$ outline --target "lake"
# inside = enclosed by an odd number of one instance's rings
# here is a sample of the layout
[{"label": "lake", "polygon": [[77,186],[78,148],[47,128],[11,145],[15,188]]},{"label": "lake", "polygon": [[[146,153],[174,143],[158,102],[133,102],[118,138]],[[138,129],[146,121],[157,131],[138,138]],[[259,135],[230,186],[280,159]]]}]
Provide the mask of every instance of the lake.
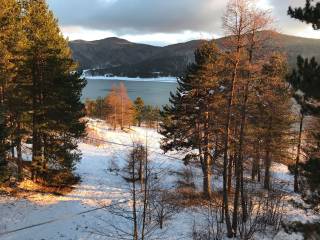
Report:
[{"label": "lake", "polygon": [[124,83],[128,91],[128,96],[134,101],[139,95],[143,99],[146,105],[162,106],[169,103],[169,97],[171,91],[175,92],[177,85],[176,78],[171,77],[148,79],[117,77],[86,77],[88,83],[83,92],[82,100],[88,99],[96,99],[99,97],[105,97],[110,91],[113,85],[119,85],[120,82]]}]

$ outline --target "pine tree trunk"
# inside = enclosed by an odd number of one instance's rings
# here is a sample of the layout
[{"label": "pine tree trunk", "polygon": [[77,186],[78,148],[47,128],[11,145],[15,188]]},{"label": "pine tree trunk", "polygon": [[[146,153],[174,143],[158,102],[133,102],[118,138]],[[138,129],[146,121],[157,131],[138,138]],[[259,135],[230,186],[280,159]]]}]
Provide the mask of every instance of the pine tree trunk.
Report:
[{"label": "pine tree trunk", "polygon": [[232,228],[229,211],[229,204],[227,188],[228,172],[227,173],[228,164],[230,135],[231,129],[230,131],[231,114],[234,97],[235,86],[237,78],[238,72],[238,68],[240,61],[240,52],[241,48],[240,43],[240,36],[236,36],[238,37],[237,52],[237,57],[233,72],[231,84],[230,94],[228,98],[227,108],[227,112],[225,128],[224,150],[223,167],[223,200],[225,220],[226,220],[227,234],[228,237],[231,238],[233,237],[233,233]]},{"label": "pine tree trunk", "polygon": [[[255,156],[252,162],[252,168],[251,177],[252,181],[255,181],[259,171],[260,159],[260,147],[258,147],[255,150]],[[259,146],[259,143],[255,143],[258,145],[256,146]]]},{"label": "pine tree trunk", "polygon": [[299,181],[298,183],[299,177],[299,170],[300,156],[301,152],[302,134],[303,128],[304,114],[302,113],[300,118],[299,135],[298,139],[297,154],[295,167],[294,176],[294,192],[298,193],[300,191],[299,186]]},{"label": "pine tree trunk", "polygon": [[23,164],[22,161],[22,146],[20,134],[20,126],[21,126],[20,122],[18,122],[17,127],[19,138],[18,136],[17,143],[17,160],[18,170],[18,174],[19,180],[21,180],[23,176],[22,171],[23,166],[21,165]]},{"label": "pine tree trunk", "polygon": [[[227,112],[225,128],[224,150],[223,167],[223,213],[225,217],[227,230],[227,235],[230,239],[231,238],[233,237],[233,233],[232,228],[229,211],[229,204],[227,188],[228,173],[227,167],[228,169],[229,148],[230,134],[231,110],[233,103],[235,84],[237,77],[237,72],[239,61],[240,60],[238,60],[235,66],[231,84],[231,88],[230,95],[228,99]],[[238,48],[238,54],[240,54],[240,48]]]},{"label": "pine tree trunk", "polygon": [[[2,78],[1,77],[0,94],[0,106],[1,108],[4,107],[4,102],[5,82],[4,84],[5,80]],[[6,153],[4,147],[2,150],[1,148],[0,157],[0,166],[6,164]],[[3,138],[0,142],[1,146],[5,146],[6,144],[5,138],[4,140]]]},{"label": "pine tree trunk", "polygon": [[258,162],[258,169],[257,167],[258,181],[260,184],[261,180],[261,161],[259,157]]},{"label": "pine tree trunk", "polygon": [[259,141],[258,146],[257,152],[256,165],[256,170],[257,180],[260,184],[261,180],[261,146]]},{"label": "pine tree trunk", "polygon": [[[0,106],[3,108],[5,104],[4,102],[5,102],[6,83],[6,79],[2,77],[1,77],[0,94]],[[2,165],[6,165],[7,163],[7,155],[6,150],[4,147],[0,153],[0,166]],[[4,138],[0,143],[3,147],[4,146],[6,145],[6,141]]]},{"label": "pine tree trunk", "polygon": [[204,133],[205,143],[204,164],[203,169],[204,169],[203,190],[204,192],[206,197],[209,198],[211,197],[211,177],[212,173],[211,168],[211,161],[212,163],[211,157],[209,151],[210,151],[209,142],[209,118],[208,111],[206,111],[205,114],[205,129]]},{"label": "pine tree trunk", "polygon": [[209,158],[208,154],[204,154],[208,156],[205,156],[204,158],[203,175],[203,191],[206,197],[209,198],[211,197],[211,175],[212,175],[211,171],[210,156]]},{"label": "pine tree trunk", "polygon": [[[6,164],[6,157],[5,150],[3,149],[1,149],[0,154],[0,166],[2,166]],[[5,141],[3,140],[1,140],[0,143],[2,146],[5,146]]]},{"label": "pine tree trunk", "polygon": [[271,165],[270,150],[268,146],[266,150],[265,167],[265,174],[264,183],[264,187],[266,190],[270,190],[270,171]]},{"label": "pine tree trunk", "polygon": [[[243,221],[246,222],[247,216],[246,200],[244,199],[246,198],[244,190],[244,162],[243,164],[245,153],[244,145],[245,141],[245,132],[246,124],[247,112],[247,108],[249,93],[249,80],[247,80],[245,87],[245,91],[244,102],[242,107],[241,116],[240,141],[239,139],[239,160],[240,176],[241,201],[242,209],[242,213]],[[250,75],[249,73],[248,79],[250,79]]]},{"label": "pine tree trunk", "polygon": [[243,160],[242,158],[241,171],[240,169],[241,174],[240,179],[240,186],[241,200],[242,216],[242,220],[245,225],[247,221],[247,214],[248,216],[247,209],[247,194],[244,187],[244,173]]},{"label": "pine tree trunk", "polygon": [[270,118],[268,131],[269,131],[266,143],[266,149],[265,166],[265,174],[264,183],[264,187],[266,190],[270,190],[270,177],[271,159],[271,155],[270,157],[271,152],[270,150],[271,138],[272,118]]},{"label": "pine tree trunk", "polygon": [[[12,146],[11,149],[11,155],[12,159],[15,159],[15,150],[14,146]],[[14,144],[14,143],[12,140],[12,145],[15,145]]]},{"label": "pine tree trunk", "polygon": [[256,158],[254,158],[252,162],[251,173],[251,180],[254,181],[256,180],[257,172],[257,163],[258,159]]},{"label": "pine tree trunk", "polygon": [[38,88],[39,81],[38,76],[39,78],[38,68],[39,70],[39,64],[36,56],[35,59],[33,63],[32,74],[32,91],[33,95],[32,104],[32,112],[33,110],[32,119],[32,180],[33,180],[37,181],[38,173],[39,161],[41,157],[39,154],[40,144],[39,134],[38,127],[39,124],[38,113],[40,105],[38,99],[40,89]]},{"label": "pine tree trunk", "polygon": [[[230,153],[229,163],[228,168],[228,194],[231,194],[232,186],[232,179],[233,167],[234,169],[234,174],[236,174],[235,171],[237,165],[237,161],[236,160],[238,156],[237,155],[236,147],[236,143],[233,143],[233,153]],[[234,124],[234,136],[237,136],[238,128],[238,124],[236,121]]]},{"label": "pine tree trunk", "polygon": [[232,186],[232,172],[235,156],[235,155],[231,156],[230,157],[228,167],[228,188],[227,186],[228,190],[228,194],[231,194]]},{"label": "pine tree trunk", "polygon": [[233,220],[232,224],[234,235],[235,237],[237,233],[238,212],[239,206],[239,196],[241,192],[241,200],[243,221],[245,222],[247,213],[245,201],[244,185],[243,180],[244,182],[243,175],[243,169],[244,143],[245,135],[246,115],[247,107],[249,82],[247,81],[245,88],[245,92],[244,101],[241,112],[241,123],[240,127],[239,146],[236,168],[236,186],[234,199],[234,203]]},{"label": "pine tree trunk", "polygon": [[240,174],[239,159],[239,155],[236,159],[236,166],[235,170],[236,182],[234,198],[233,214],[232,219],[232,223],[233,233],[235,237],[237,234],[238,219],[239,205],[240,187]]},{"label": "pine tree trunk", "polygon": [[142,188],[144,181],[143,166],[142,159],[140,159],[139,162],[139,178],[141,185]]},{"label": "pine tree trunk", "polygon": [[32,138],[32,180],[36,180],[37,176],[37,171],[36,167],[38,164],[38,133],[36,129],[36,121],[35,119],[36,117],[34,113],[33,119],[33,123],[32,127],[33,131]]},{"label": "pine tree trunk", "polygon": [[48,158],[47,153],[47,137],[45,136],[43,136],[43,150],[42,157],[43,155],[42,160],[42,167],[45,172],[46,172],[48,167],[47,166],[47,156]]}]

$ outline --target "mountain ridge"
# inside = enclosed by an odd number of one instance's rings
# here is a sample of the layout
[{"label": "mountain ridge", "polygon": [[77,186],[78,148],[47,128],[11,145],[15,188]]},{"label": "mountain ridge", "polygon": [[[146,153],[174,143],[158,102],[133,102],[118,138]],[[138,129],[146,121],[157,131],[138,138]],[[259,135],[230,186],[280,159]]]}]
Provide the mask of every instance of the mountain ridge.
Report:
[{"label": "mountain ridge", "polygon": [[[207,40],[195,40],[163,46],[155,46],[147,44],[131,42],[125,39],[114,37],[92,41],[78,40],[69,42],[70,47],[75,61],[79,62],[79,69],[94,69],[89,72],[93,75],[102,75],[109,73],[116,75],[134,77],[139,76],[144,77],[148,77],[156,75],[169,76],[178,76],[183,73],[187,65],[194,61],[194,50]],[[289,66],[294,67],[298,55],[305,57],[310,57],[315,56],[317,60],[320,60],[320,39],[306,38],[277,33],[275,33],[271,40],[272,45],[283,45],[280,48],[288,57]],[[221,47],[223,41],[230,37],[224,37],[213,40]]]}]

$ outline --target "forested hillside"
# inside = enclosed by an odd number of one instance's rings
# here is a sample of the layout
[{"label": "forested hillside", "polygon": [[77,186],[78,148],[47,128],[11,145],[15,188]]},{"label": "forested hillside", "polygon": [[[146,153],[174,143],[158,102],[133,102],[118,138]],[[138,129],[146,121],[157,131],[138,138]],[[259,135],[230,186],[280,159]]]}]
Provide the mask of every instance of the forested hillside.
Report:
[{"label": "forested hillside", "polygon": [[[172,75],[173,76],[180,76],[185,70],[188,64],[194,62],[193,52],[206,40],[198,40],[161,47],[133,43],[123,39],[115,38],[109,38],[90,42],[80,40],[69,42],[70,46],[73,52],[73,58],[80,63],[80,69],[97,69],[91,73],[97,75],[103,75],[107,73],[113,73],[114,75],[133,76],[151,76],[155,75],[159,72],[164,76]],[[318,50],[320,47],[320,40],[297,37],[277,33],[273,33],[272,37],[269,41],[273,48],[283,51],[288,57],[289,64],[292,68],[296,61],[296,56],[300,54],[305,57],[310,57],[314,56],[320,60],[320,54]],[[216,39],[217,46],[222,46],[226,38]]]}]

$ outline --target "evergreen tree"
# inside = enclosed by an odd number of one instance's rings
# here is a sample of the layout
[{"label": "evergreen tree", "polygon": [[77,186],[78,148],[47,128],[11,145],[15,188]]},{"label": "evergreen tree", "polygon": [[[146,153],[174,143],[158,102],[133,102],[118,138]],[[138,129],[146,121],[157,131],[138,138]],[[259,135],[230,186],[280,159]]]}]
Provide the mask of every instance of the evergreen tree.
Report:
[{"label": "evergreen tree", "polygon": [[32,159],[34,176],[50,176],[50,170],[66,171],[70,172],[74,167],[77,160],[79,160],[80,154],[77,150],[77,139],[83,136],[85,131],[85,124],[79,120],[84,116],[84,108],[80,100],[82,90],[86,82],[73,73],[76,67],[72,59],[68,43],[63,37],[59,29],[57,21],[49,10],[44,0],[24,0],[20,1],[12,0],[1,0],[0,17],[1,30],[0,35],[0,128],[0,139],[1,143],[0,152],[0,160],[4,160],[9,147],[17,152],[19,178],[22,176],[22,149],[23,141],[32,138]]},{"label": "evergreen tree", "polygon": [[[219,98],[221,96],[212,94],[216,91],[219,92],[220,85],[221,83],[217,76],[221,70],[223,65],[223,58],[218,49],[213,42],[208,42],[195,51],[195,63],[189,66],[185,75],[178,80],[178,87],[175,94],[171,93],[170,101],[171,105],[166,105],[161,113],[164,122],[161,125],[161,134],[165,136],[162,143],[162,148],[165,152],[173,150],[182,151],[190,150],[190,153],[186,155],[184,159],[186,164],[195,161],[201,164],[203,175],[203,191],[206,196],[210,198],[211,192],[211,171],[213,160],[212,152],[214,151],[211,146],[215,139],[214,133],[216,124],[210,125],[216,117],[213,113],[213,109],[217,109],[215,97]],[[196,154],[194,150],[198,150]]]},{"label": "evergreen tree", "polygon": [[312,4],[313,0],[306,0],[306,4],[304,8],[300,8],[302,7],[292,9],[292,7],[289,7],[288,11],[288,15],[289,15],[293,18],[297,19],[308,24],[312,24],[313,28],[316,30],[320,29],[320,2],[317,2],[314,7]]},{"label": "evergreen tree", "polygon": [[[300,115],[300,123],[299,132],[296,161],[294,175],[295,175],[294,184],[294,188],[295,192],[299,192],[299,183],[298,183],[300,159],[302,141],[302,137],[304,121],[305,116],[309,114],[314,114],[314,111],[319,111],[309,104],[311,99],[319,101],[319,86],[320,82],[319,67],[314,58],[309,61],[308,59],[304,59],[300,56],[298,56],[297,64],[298,70],[294,70],[289,78],[289,80],[293,87],[296,91],[300,90],[303,94],[296,94],[295,97],[297,101],[301,106]],[[296,8],[293,10],[290,6],[288,12],[290,16],[308,24],[312,24],[313,28],[316,30],[320,30],[320,3],[318,3],[314,6],[310,5],[313,0],[307,0],[305,8]]]},{"label": "evergreen tree", "polygon": [[264,156],[260,157],[264,160],[265,173],[264,182],[264,188],[270,190],[271,174],[271,168],[272,162],[283,162],[283,158],[287,158],[290,145],[290,134],[293,122],[293,119],[291,111],[292,107],[291,98],[291,94],[289,86],[286,81],[285,77],[287,72],[287,67],[285,59],[280,54],[274,54],[263,66],[261,78],[257,83],[256,92],[257,90],[256,99],[257,107],[255,116],[252,120],[253,128],[262,146]]},{"label": "evergreen tree", "polygon": [[0,0],[0,26],[1,30],[0,35],[0,133],[0,163],[4,162],[6,158],[8,147],[13,147],[13,142],[10,136],[13,130],[12,116],[9,109],[10,105],[8,100],[13,97],[12,92],[14,85],[14,79],[17,73],[17,67],[16,62],[19,57],[18,50],[20,46],[21,30],[21,11],[20,6],[16,0]]},{"label": "evergreen tree", "polygon": [[135,115],[135,119],[138,123],[138,126],[141,127],[141,125],[143,118],[144,102],[142,98],[141,97],[137,97],[135,101],[134,100]]},{"label": "evergreen tree", "polygon": [[319,204],[320,198],[320,177],[319,173],[320,169],[320,134],[319,132],[320,122],[319,118],[313,120],[312,125],[315,128],[309,132],[307,140],[308,144],[304,149],[308,156],[308,159],[304,162],[300,164],[301,175],[303,176],[307,183],[309,187],[308,188],[304,188],[306,193],[308,190],[312,190],[310,196],[307,195],[309,201],[310,199],[315,206]]},{"label": "evergreen tree", "polygon": [[305,59],[298,55],[297,60],[297,69],[294,69],[291,74],[289,80],[293,87],[295,91],[300,90],[303,94],[303,100],[301,96],[296,95],[295,97],[299,104],[303,101],[307,102],[313,100],[320,99],[320,94],[319,90],[320,86],[320,65],[316,62],[315,58]]},{"label": "evergreen tree", "polygon": [[2,107],[0,109],[0,165],[5,164],[5,160],[6,156],[5,157],[6,152],[8,149],[8,145],[7,138],[8,134],[7,129],[5,118],[5,113]]},{"label": "evergreen tree", "polygon": [[80,100],[81,92],[85,84],[85,80],[81,79],[78,75],[72,73],[76,67],[72,59],[68,43],[63,37],[60,31],[56,20],[46,4],[44,0],[35,1],[31,0],[27,2],[25,13],[25,20],[24,29],[26,34],[27,44],[24,76],[30,81],[30,92],[29,99],[32,111],[32,120],[30,124],[30,129],[32,129],[32,150],[33,154],[32,159],[34,174],[44,176],[50,167],[60,170],[72,170],[74,166],[75,162],[79,160],[79,154],[77,151],[77,139],[84,135],[85,125],[79,119],[84,116],[84,107]]},{"label": "evergreen tree", "polygon": [[296,192],[300,191],[299,190],[299,180],[298,182],[299,174],[299,169],[300,159],[302,144],[302,138],[304,126],[304,121],[307,115],[312,115],[317,114],[319,108],[313,103],[320,100],[320,95],[319,91],[320,87],[320,67],[313,57],[310,61],[308,59],[304,59],[300,56],[298,56],[297,61],[297,69],[294,69],[288,79],[296,93],[294,96],[297,102],[300,106],[300,113],[299,130],[298,139],[297,154],[294,174],[295,178],[294,187]]},{"label": "evergreen tree", "polygon": [[153,127],[159,123],[160,119],[160,109],[157,107],[152,106],[150,105],[146,105],[148,106],[144,106],[142,114],[142,118],[145,123],[146,123],[148,127]]}]

